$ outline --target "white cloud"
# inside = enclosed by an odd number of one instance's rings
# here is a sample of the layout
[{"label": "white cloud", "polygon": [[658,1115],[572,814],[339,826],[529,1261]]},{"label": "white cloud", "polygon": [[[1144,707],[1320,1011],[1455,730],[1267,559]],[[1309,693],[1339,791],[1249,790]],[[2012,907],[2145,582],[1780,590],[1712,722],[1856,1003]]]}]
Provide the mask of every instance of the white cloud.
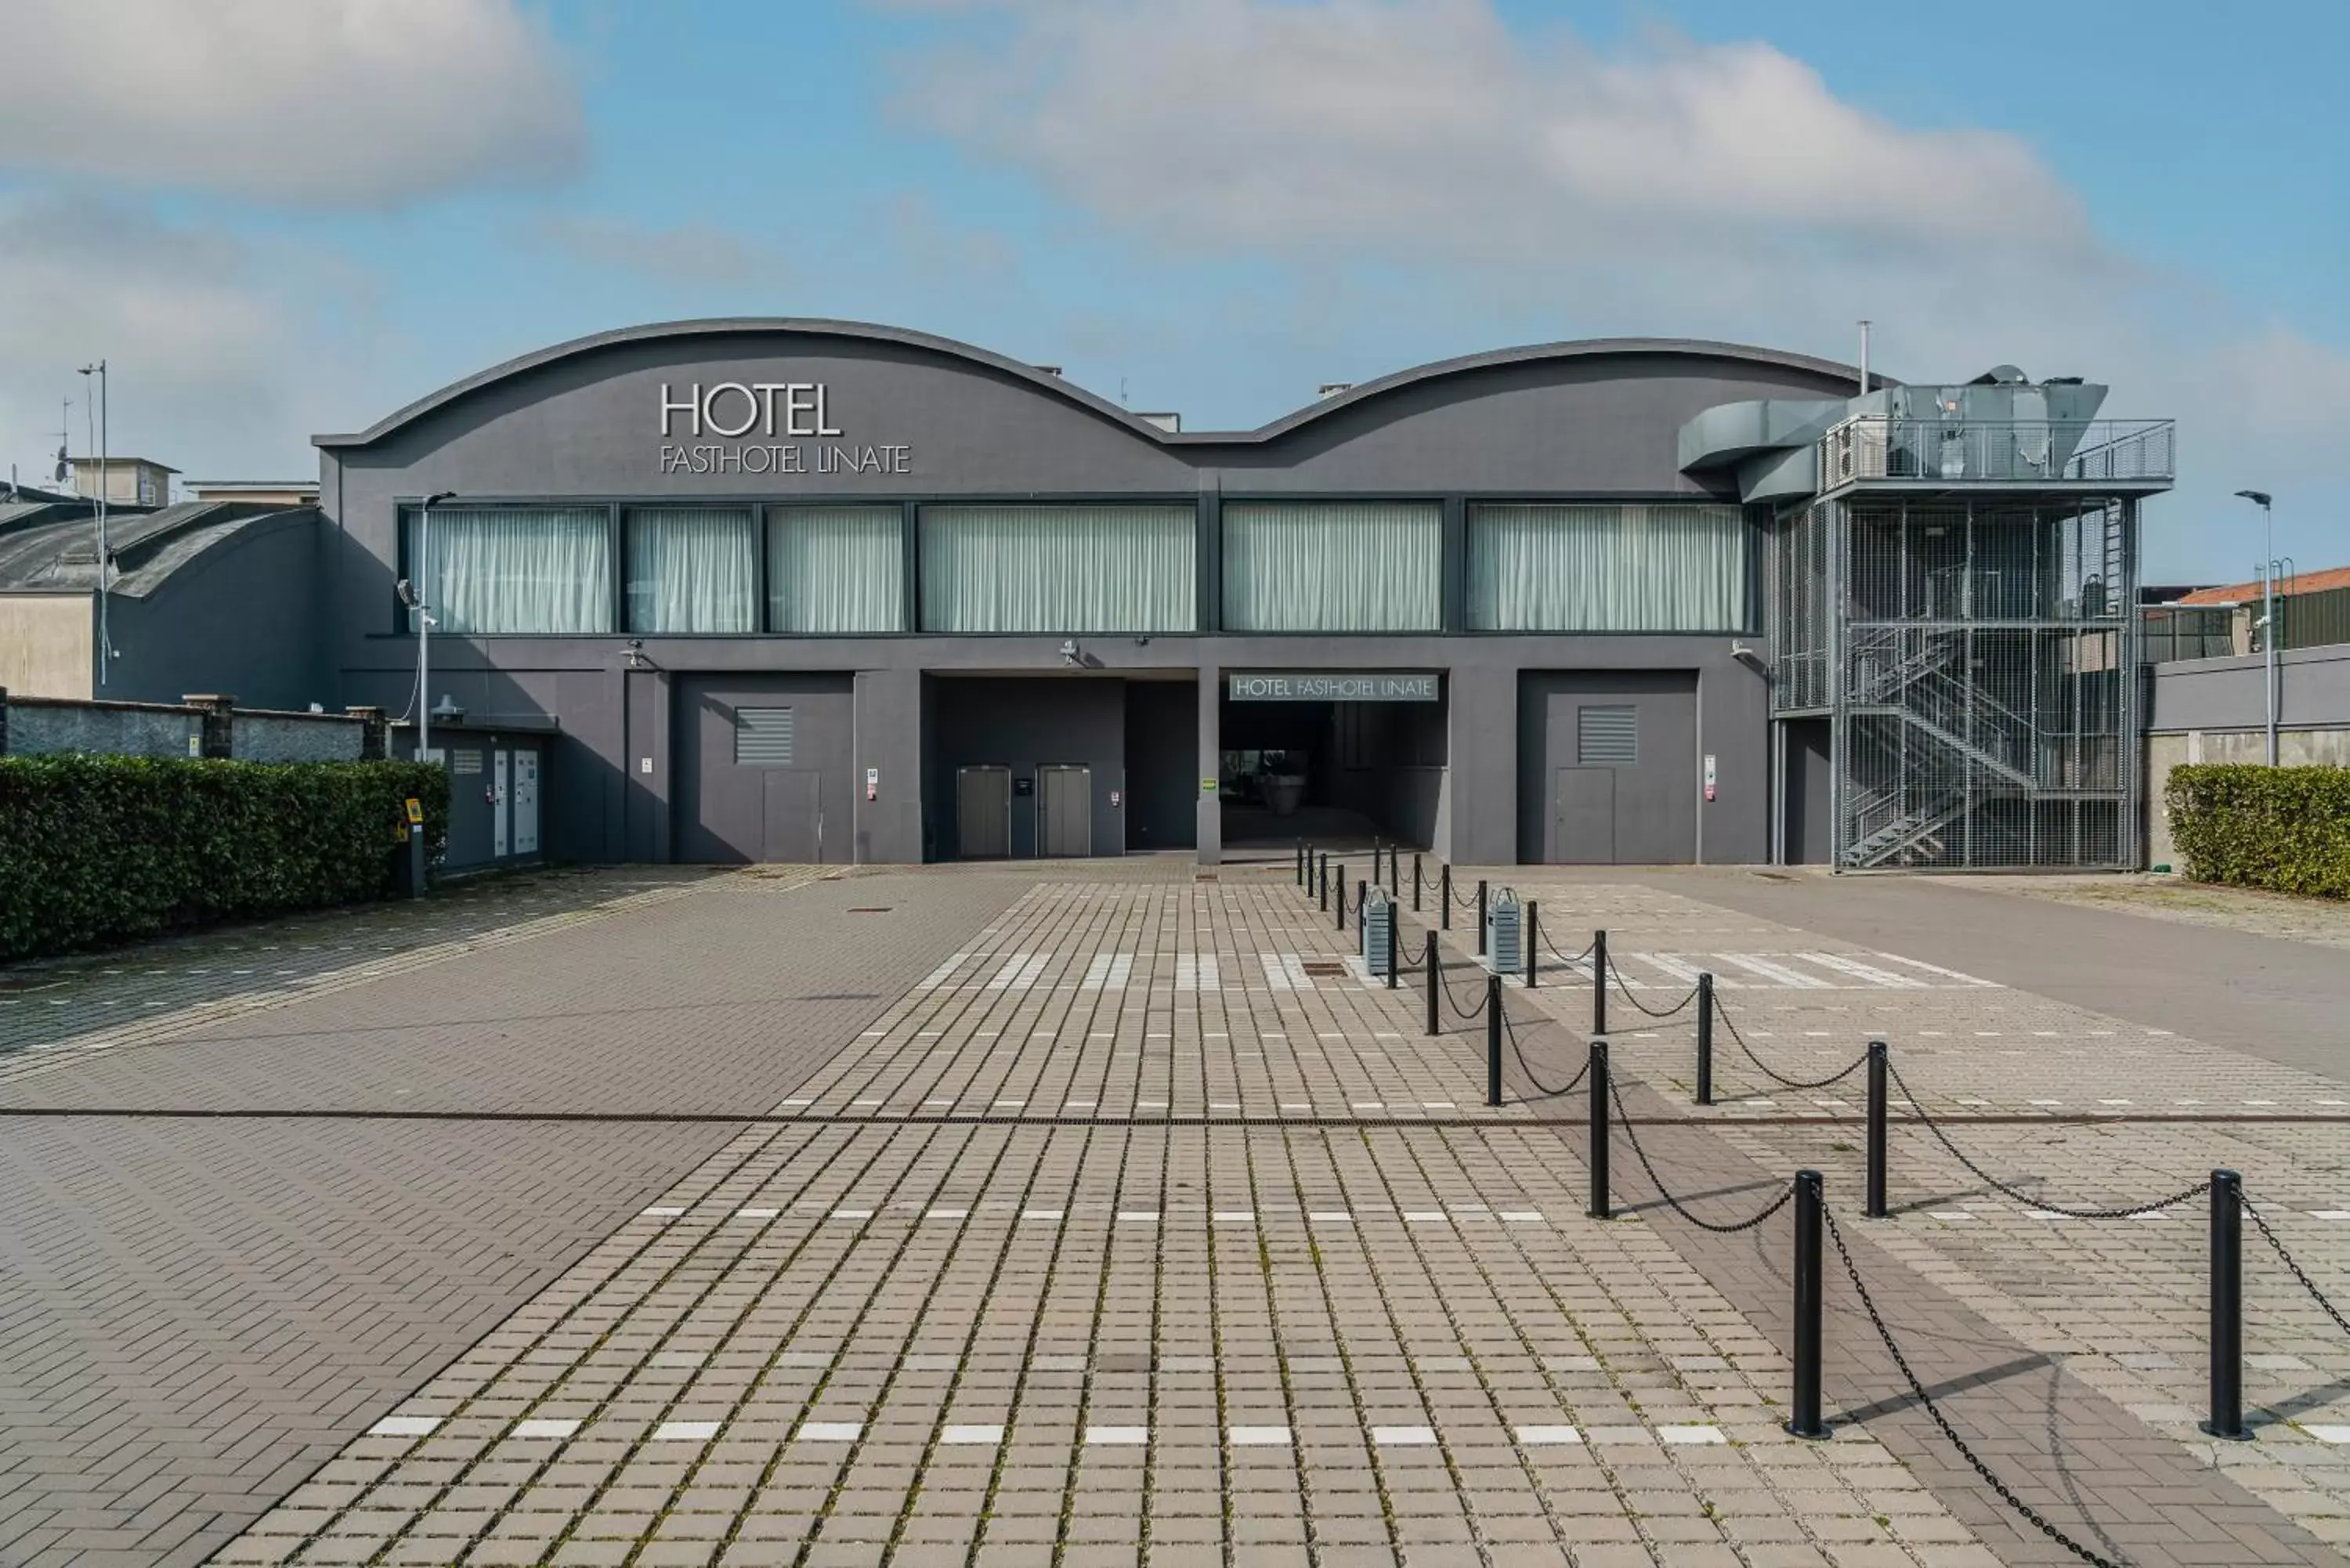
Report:
[{"label": "white cloud", "polygon": [[2078,247],[2088,234],[2079,202],[2018,139],[1993,131],[1905,129],[1837,99],[1811,68],[1764,44],[1707,46],[1662,36],[1616,58],[1598,55],[1563,32],[1529,44],[1513,36],[1483,0],[1195,0],[1180,6],[1108,0],[1080,5],[1014,0],[1011,34],[936,53],[899,99],[901,112],[1035,171],[1063,193],[1109,217],[1178,242],[1245,242],[1297,248],[1364,241],[1391,251],[1492,257],[1544,245],[1587,254],[1638,234],[1801,234],[1899,245],[2032,235],[2041,244]]},{"label": "white cloud", "polygon": [[[1398,368],[1363,361],[1361,320],[1330,320],[1333,300],[1379,301],[1380,341],[1464,348],[1545,337],[1627,333],[1725,337],[1850,358],[1860,316],[1877,322],[1877,365],[1897,376],[1967,378],[2000,361],[2112,382],[2108,413],[2180,419],[2180,492],[2153,513],[2148,556],[2160,570],[2233,571],[2240,551],[2226,493],[2245,483],[2273,489],[2318,500],[2333,491],[2323,418],[2350,393],[2350,354],[2238,308],[2207,283],[2168,276],[2101,239],[2082,201],[2021,138],[1996,130],[1908,127],[1840,99],[1813,68],[1764,43],[1709,44],[1659,34],[1604,53],[1563,31],[1514,35],[1485,0],[974,0],[947,5],[951,38],[910,70],[895,109],[993,162],[1024,171],[1128,243],[1138,275],[1222,256],[1277,262],[1288,281],[1284,337],[1317,339],[1360,374]],[[2338,528],[2303,556],[2350,553]]]},{"label": "white cloud", "polygon": [[[26,483],[45,483],[57,440],[60,398],[72,398],[69,443],[78,453],[87,445],[88,382],[76,369],[104,355],[110,366],[110,449],[185,467],[200,462],[304,475],[317,467],[306,447],[307,376],[333,374],[335,346],[303,329],[309,286],[318,279],[314,259],[275,249],[265,257],[224,231],[171,226],[140,209],[88,199],[0,199],[0,462],[16,461]],[[337,271],[326,275],[348,296],[350,281]]]},{"label": "white cloud", "polygon": [[598,216],[548,214],[525,228],[525,239],[581,261],[670,285],[779,287],[790,282],[794,268],[781,250],[714,225],[696,223],[665,227],[649,227]]},{"label": "white cloud", "polygon": [[339,208],[393,207],[460,186],[541,182],[573,171],[585,156],[581,109],[559,51],[543,26],[499,0],[0,0],[0,36],[7,40],[7,88],[0,93],[0,167],[48,177],[84,177],[135,189],[187,189],[297,205]]}]

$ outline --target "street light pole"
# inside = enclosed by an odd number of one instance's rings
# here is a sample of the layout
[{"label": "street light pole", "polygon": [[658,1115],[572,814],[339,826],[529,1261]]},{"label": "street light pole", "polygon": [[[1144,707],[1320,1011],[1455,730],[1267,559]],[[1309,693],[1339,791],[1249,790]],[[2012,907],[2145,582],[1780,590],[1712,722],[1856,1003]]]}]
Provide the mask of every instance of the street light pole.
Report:
[{"label": "street light pole", "polygon": [[2279,703],[2277,643],[2274,587],[2277,563],[2273,548],[2272,497],[2268,493],[2247,489],[2234,493],[2253,503],[2262,510],[2264,521],[2263,609],[2262,631],[2265,708],[2265,759],[2268,766],[2276,767],[2279,760]]},{"label": "street light pole", "polygon": [[414,570],[418,573],[414,596],[419,638],[417,701],[418,728],[416,761],[425,761],[429,744],[430,696],[429,691],[429,636],[432,620],[429,598],[434,579],[431,567],[430,541],[430,516],[432,506],[454,498],[454,492],[442,491],[427,496],[421,504]]},{"label": "street light pole", "polygon": [[108,375],[106,360],[102,358],[95,364],[79,369],[82,375],[97,377],[99,391],[99,454],[96,524],[98,541],[99,684],[103,688],[108,682],[111,656],[109,611],[109,582],[110,563],[109,549],[109,483]]}]

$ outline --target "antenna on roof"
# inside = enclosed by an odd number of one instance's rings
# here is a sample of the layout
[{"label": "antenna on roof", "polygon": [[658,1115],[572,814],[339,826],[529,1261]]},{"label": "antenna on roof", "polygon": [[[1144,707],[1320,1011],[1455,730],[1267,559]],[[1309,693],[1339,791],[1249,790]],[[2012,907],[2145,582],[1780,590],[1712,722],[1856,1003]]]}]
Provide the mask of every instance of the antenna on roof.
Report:
[{"label": "antenna on roof", "polygon": [[1866,396],[1870,389],[1869,356],[1870,319],[1863,318],[1856,323],[1859,328],[1859,352],[1858,357],[1859,389],[1861,396]]}]

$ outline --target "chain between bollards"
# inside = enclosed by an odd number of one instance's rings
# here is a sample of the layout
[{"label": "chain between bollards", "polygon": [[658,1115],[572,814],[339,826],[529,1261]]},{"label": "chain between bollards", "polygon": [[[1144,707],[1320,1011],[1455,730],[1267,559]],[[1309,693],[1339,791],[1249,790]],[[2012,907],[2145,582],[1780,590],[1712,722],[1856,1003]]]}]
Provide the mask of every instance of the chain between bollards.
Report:
[{"label": "chain between bollards", "polygon": [[1607,986],[1609,966],[1606,929],[1595,931],[1592,947],[1593,978],[1593,1021],[1591,1033],[1596,1036],[1603,1036],[1607,1033]]},{"label": "chain between bollards", "polygon": [[1696,1104],[1702,1106],[1713,1104],[1713,1065],[1714,978],[1711,971],[1700,971],[1698,981],[1698,1008],[1696,1026]]},{"label": "chain between bollards", "polygon": [[1867,1044],[1867,1105],[1866,1150],[1866,1218],[1883,1219],[1888,1215],[1887,1193],[1888,1125],[1888,1064],[1887,1042],[1876,1039]]},{"label": "chain between bollards", "polygon": [[1440,1019],[1439,1008],[1439,988],[1442,983],[1438,935],[1433,929],[1425,933],[1423,965],[1426,976],[1426,1034],[1432,1039],[1440,1033]]},{"label": "chain between bollards", "polygon": [[1610,1187],[1608,1164],[1610,1086],[1607,1041],[1601,1037],[1591,1040],[1586,1072],[1590,1088],[1588,1168],[1590,1182],[1589,1199],[1586,1211],[1589,1217],[1604,1220],[1611,1218]]},{"label": "chain between bollards", "polygon": [[2211,1175],[2210,1238],[2209,1419],[2199,1425],[2204,1433],[2221,1439],[2250,1440],[2253,1436],[2242,1418],[2241,1180],[2239,1172],[2216,1168]]},{"label": "chain between bollards", "polygon": [[1824,1290],[1823,1252],[1824,1182],[1818,1170],[1804,1169],[1795,1177],[1793,1355],[1793,1384],[1787,1431],[1799,1438],[1819,1439],[1832,1435],[1822,1417],[1821,1385]]},{"label": "chain between bollards", "polygon": [[1486,1005],[1487,1065],[1487,1106],[1498,1108],[1503,1103],[1502,1059],[1503,1013],[1502,976],[1489,973]]}]

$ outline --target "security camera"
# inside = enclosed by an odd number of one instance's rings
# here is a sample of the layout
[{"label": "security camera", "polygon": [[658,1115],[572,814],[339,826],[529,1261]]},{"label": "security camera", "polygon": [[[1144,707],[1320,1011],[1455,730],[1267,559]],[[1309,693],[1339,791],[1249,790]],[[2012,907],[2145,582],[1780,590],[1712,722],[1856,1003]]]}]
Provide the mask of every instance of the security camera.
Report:
[{"label": "security camera", "polygon": [[398,580],[395,587],[396,594],[404,607],[411,608],[420,607],[421,601],[410,578],[402,577]]}]

